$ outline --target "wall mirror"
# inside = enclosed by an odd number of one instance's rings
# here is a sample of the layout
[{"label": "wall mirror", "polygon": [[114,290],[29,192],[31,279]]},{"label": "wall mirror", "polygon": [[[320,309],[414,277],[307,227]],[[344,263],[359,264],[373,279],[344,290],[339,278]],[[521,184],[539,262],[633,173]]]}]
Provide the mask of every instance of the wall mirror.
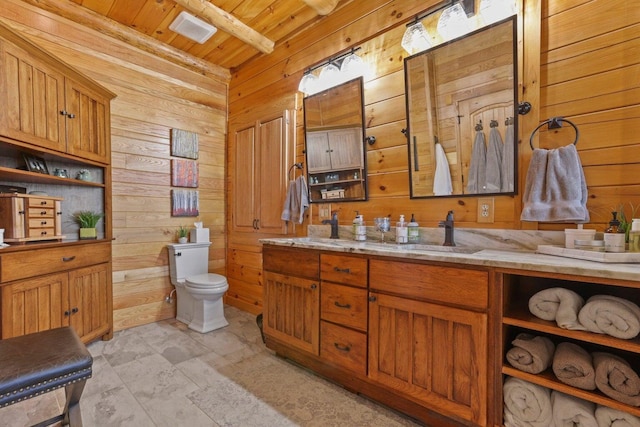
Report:
[{"label": "wall mirror", "polygon": [[310,202],[320,202],[329,200],[333,202],[367,200],[366,165],[364,134],[363,80],[361,77],[304,98],[305,148]]},{"label": "wall mirror", "polygon": [[406,58],[404,65],[405,75],[411,198],[489,194],[514,194],[517,190],[517,117],[515,113],[517,102],[517,41],[516,18],[512,17],[447,43]]}]

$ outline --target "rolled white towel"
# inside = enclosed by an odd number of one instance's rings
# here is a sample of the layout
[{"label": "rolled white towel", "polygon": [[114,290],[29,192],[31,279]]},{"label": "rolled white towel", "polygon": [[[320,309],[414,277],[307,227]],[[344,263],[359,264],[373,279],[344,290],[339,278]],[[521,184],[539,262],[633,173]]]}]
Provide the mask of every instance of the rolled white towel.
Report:
[{"label": "rolled white towel", "polygon": [[504,383],[503,387],[504,407],[504,423],[505,427],[553,427],[552,409],[549,389],[517,378],[509,377]]},{"label": "rolled white towel", "polygon": [[554,321],[555,320],[559,327],[571,330],[585,330],[585,327],[578,322],[578,314],[584,304],[584,299],[574,291],[559,287],[555,287],[542,290],[533,295],[529,300],[529,309],[532,314],[544,320]]},{"label": "rolled white towel", "polygon": [[603,393],[609,397],[632,406],[640,407],[640,377],[626,360],[616,355],[603,352],[593,352],[592,354],[595,371],[595,379],[596,387]]},{"label": "rolled white towel", "polygon": [[597,333],[606,334],[623,339],[631,339],[637,336],[640,332],[640,308],[634,303],[625,299],[608,295],[595,295],[588,299],[586,303],[579,312],[578,317],[580,322],[587,330]]},{"label": "rolled white towel", "polygon": [[595,415],[595,404],[591,402],[572,396],[567,395],[556,391],[552,391],[551,396],[553,420],[555,427],[598,427]]},{"label": "rolled white towel", "polygon": [[604,406],[598,405],[595,411],[595,417],[599,427],[640,427],[640,418],[622,411]]},{"label": "rolled white towel", "polygon": [[549,338],[541,336],[536,336],[520,332],[512,342],[513,346],[506,354],[507,361],[514,367],[525,372],[537,374],[547,369],[553,358],[555,346]]}]

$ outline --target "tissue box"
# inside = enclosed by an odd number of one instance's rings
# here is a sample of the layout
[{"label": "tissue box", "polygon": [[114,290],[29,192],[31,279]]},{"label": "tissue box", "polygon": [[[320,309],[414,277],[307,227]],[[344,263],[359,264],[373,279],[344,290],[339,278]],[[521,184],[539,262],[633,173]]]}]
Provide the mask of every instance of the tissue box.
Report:
[{"label": "tissue box", "polygon": [[209,235],[209,229],[207,228],[193,228],[190,232],[190,241],[191,243],[195,243],[210,242]]}]

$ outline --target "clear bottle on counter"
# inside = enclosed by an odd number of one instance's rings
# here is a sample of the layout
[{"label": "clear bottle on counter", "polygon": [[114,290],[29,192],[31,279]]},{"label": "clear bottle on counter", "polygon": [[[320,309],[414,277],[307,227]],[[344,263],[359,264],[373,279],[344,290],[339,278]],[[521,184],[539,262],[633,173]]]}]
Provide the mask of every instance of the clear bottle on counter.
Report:
[{"label": "clear bottle on counter", "polygon": [[409,243],[419,243],[419,225],[416,221],[414,215],[415,214],[412,214],[411,219],[407,226],[408,240]]},{"label": "clear bottle on counter", "polygon": [[612,252],[616,253],[625,252],[625,241],[626,235],[624,229],[620,227],[620,222],[617,218],[617,212],[612,212],[613,219],[609,222],[609,226],[604,232],[605,252]]},{"label": "clear bottle on counter", "polygon": [[632,221],[631,229],[629,232],[629,252],[640,252],[640,218],[633,218]]},{"label": "clear bottle on counter", "polygon": [[396,243],[403,244],[408,242],[408,225],[405,219],[404,215],[400,215],[400,219],[396,224]]},{"label": "clear bottle on counter", "polygon": [[356,216],[353,222],[353,226],[354,240],[359,241],[366,241],[366,227],[362,216],[356,210]]}]

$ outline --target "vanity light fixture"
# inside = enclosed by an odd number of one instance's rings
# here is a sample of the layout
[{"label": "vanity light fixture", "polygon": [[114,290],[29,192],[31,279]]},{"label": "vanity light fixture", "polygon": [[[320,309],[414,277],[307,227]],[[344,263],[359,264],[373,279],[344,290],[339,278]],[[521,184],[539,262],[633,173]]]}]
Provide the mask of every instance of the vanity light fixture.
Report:
[{"label": "vanity light fixture", "polygon": [[484,23],[488,25],[513,15],[517,13],[516,5],[514,0],[481,0],[479,8],[479,13],[482,18]]},{"label": "vanity light fixture", "polygon": [[401,46],[411,55],[422,51],[431,47],[432,45],[429,39],[430,38],[426,28],[420,20],[416,20],[417,22],[410,24],[407,28],[402,39]]},{"label": "vanity light fixture", "polygon": [[[311,95],[360,76],[366,76],[368,73],[368,68],[362,58],[354,53],[361,48],[352,48],[351,50],[326,61],[305,71],[303,76],[298,86],[298,90],[306,95]],[[320,68],[319,76],[313,73]],[[337,64],[341,64],[339,68]]]},{"label": "vanity light fixture", "polygon": [[344,81],[340,72],[340,68],[332,62],[330,62],[324,66],[320,72],[318,80],[318,87],[319,91],[325,90],[338,84]]},{"label": "vanity light fixture", "polygon": [[299,84],[298,90],[306,95],[312,94],[317,92],[318,82],[318,77],[309,70],[304,73],[304,74]]},{"label": "vanity light fixture", "polygon": [[345,80],[350,80],[360,76],[364,76],[368,74],[368,68],[363,59],[355,53],[355,49],[352,49],[350,53],[343,59],[341,64],[340,71],[344,77]]},{"label": "vanity light fixture", "polygon": [[438,33],[446,40],[451,40],[461,36],[473,30],[473,27],[461,3],[456,3],[443,11],[438,21],[437,28]]},{"label": "vanity light fixture", "polygon": [[184,11],[182,11],[170,25],[169,29],[188,38],[201,44],[205,42],[217,31],[216,27]]}]

